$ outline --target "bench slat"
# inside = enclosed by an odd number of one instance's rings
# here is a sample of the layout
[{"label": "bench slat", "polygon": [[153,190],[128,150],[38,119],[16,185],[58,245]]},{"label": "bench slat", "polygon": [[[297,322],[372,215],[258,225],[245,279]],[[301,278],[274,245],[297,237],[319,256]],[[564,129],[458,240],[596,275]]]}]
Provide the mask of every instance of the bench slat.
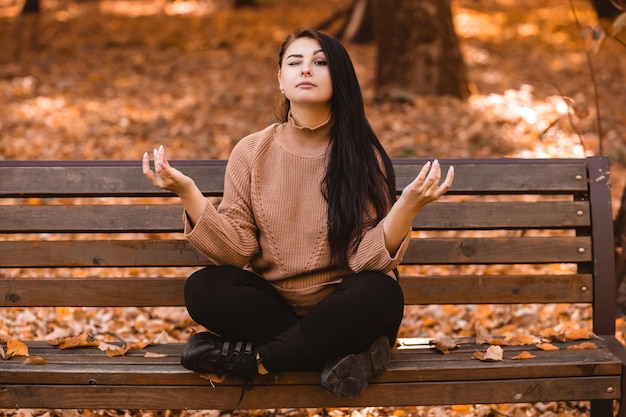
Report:
[{"label": "bench slat", "polygon": [[[512,304],[561,302],[566,303],[588,303],[592,301],[593,291],[591,274],[572,274],[568,275],[471,275],[431,276],[401,276],[400,281],[404,291],[406,304],[479,304],[499,302]],[[5,278],[0,281],[0,307],[35,307],[39,306],[60,307],[123,307],[184,306],[183,289],[186,277],[120,278],[61,278]]]},{"label": "bench slat", "polygon": [[242,390],[241,386],[133,386],[115,385],[111,386],[19,385],[5,385],[0,392],[0,408],[17,408],[20,403],[26,403],[33,408],[154,409],[228,409],[349,407],[387,406],[392,407],[434,405],[512,402],[543,402],[581,400],[619,399],[620,376],[602,377],[588,377],[524,379],[504,379],[488,381],[459,381],[386,384],[371,383],[363,394],[355,398],[347,399],[338,398],[327,392],[317,383],[309,385],[292,385],[258,386],[245,393],[240,403]]},{"label": "bench slat", "polygon": [[[210,263],[206,257],[197,252],[187,240],[176,239],[174,240],[112,240],[58,241],[0,241],[0,264],[8,268],[37,267],[117,267],[202,266]],[[444,238],[412,239],[402,262],[407,265],[414,264],[483,264],[587,262],[591,260],[591,241],[589,237],[503,237],[501,238]]]},{"label": "bench slat", "polygon": [[[143,232],[147,233],[168,232],[182,232],[182,209],[181,205],[153,204],[126,204],[122,205],[30,206],[0,206],[0,233],[35,233],[50,232],[66,233],[95,232],[122,233]],[[584,227],[590,225],[589,203],[582,201],[550,201],[533,203],[515,202],[463,203],[437,202],[423,208],[413,223],[414,229],[427,230],[517,229],[526,229],[530,228],[547,229]]]},{"label": "bench slat", "polygon": [[[13,197],[86,196],[162,196],[170,194],[154,187],[142,176],[140,161],[101,161],[89,165],[68,163],[64,166],[58,161],[43,161],[30,163],[23,161],[19,163],[3,163],[0,167],[0,177],[4,179],[0,185],[0,196]],[[507,165],[486,161],[460,160],[440,160],[445,171],[450,164],[455,165],[456,177],[450,194],[469,192],[474,193],[536,192],[555,193],[587,191],[586,164],[580,160],[509,160]],[[171,161],[172,165],[191,176],[206,195],[218,195],[222,192],[225,161]],[[426,160],[394,160],[398,190],[402,189],[413,180]],[[541,170],[541,177],[536,175],[536,170]]]},{"label": "bench slat", "polygon": [[[515,346],[504,346],[504,361],[482,362],[471,358],[475,351],[484,351],[488,345],[476,345],[473,338],[458,339],[459,347],[444,355],[426,344],[415,349],[393,350],[389,371],[371,380],[390,383],[418,381],[473,380],[498,379],[505,373],[508,378],[523,379],[535,377],[563,377],[620,375],[621,363],[608,349],[605,342],[599,339],[593,339],[598,349],[578,350],[567,349],[581,342],[553,343],[561,349],[557,351],[543,351],[533,345]],[[44,357],[48,363],[44,368],[21,364],[21,360],[12,359],[4,363],[12,372],[6,382],[17,383],[39,383],[43,374],[54,384],[65,384],[134,385],[138,384],[159,385],[206,385],[211,383],[180,366],[178,360],[183,343],[171,343],[164,345],[153,345],[141,350],[129,351],[124,357],[108,357],[96,347],[61,350],[44,342],[29,342],[29,354]],[[308,384],[317,382],[319,374],[306,372],[291,372],[270,376],[256,376],[255,384]],[[523,351],[529,351],[536,357],[531,360],[512,360],[514,356]],[[239,381],[227,379],[222,385],[239,385]],[[161,357],[145,357],[146,351],[167,356]]]}]

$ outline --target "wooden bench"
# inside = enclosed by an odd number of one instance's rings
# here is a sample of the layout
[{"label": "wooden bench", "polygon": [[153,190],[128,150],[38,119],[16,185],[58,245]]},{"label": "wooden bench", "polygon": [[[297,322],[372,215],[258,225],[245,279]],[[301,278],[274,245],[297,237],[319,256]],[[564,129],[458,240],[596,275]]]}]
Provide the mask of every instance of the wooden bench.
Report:
[{"label": "wooden bench", "polygon": [[[47,365],[27,365],[18,357],[0,361],[0,408],[181,409],[244,409],[520,403],[590,399],[593,416],[611,417],[624,395],[626,352],[615,336],[615,288],[611,201],[607,158],[592,157],[585,159],[524,160],[519,159],[441,160],[443,167],[453,164],[457,172],[452,190],[443,199],[426,207],[415,220],[415,237],[403,261],[401,281],[408,305],[449,304],[510,304],[512,309],[534,304],[568,303],[590,305],[597,349],[567,350],[576,341],[552,343],[561,349],[547,352],[532,345],[504,347],[504,360],[489,362],[472,358],[475,351],[485,351],[487,344],[476,345],[474,338],[461,338],[459,346],[445,355],[427,342],[410,349],[394,349],[390,369],[373,380],[362,395],[353,399],[336,398],[319,387],[319,374],[291,373],[259,377],[240,402],[241,382],[228,380],[215,385],[178,365],[182,343],[149,346],[121,357],[108,357],[96,347],[62,350],[44,341],[27,341],[30,354],[44,358]],[[208,262],[185,241],[181,233],[181,206],[170,196],[151,186],[143,177],[139,161],[0,161],[0,305],[7,308],[136,306],[183,306],[182,290],[186,275],[170,276],[181,267],[199,267]],[[193,176],[207,196],[221,196],[225,161],[175,161],[171,164]],[[401,159],[394,161],[399,191],[414,177],[425,160]],[[167,276],[157,273],[111,277],[108,268],[167,268]],[[524,360],[510,359],[524,349],[536,357]],[[88,268],[80,274],[72,276],[74,268]],[[166,354],[145,356],[146,351]]]}]

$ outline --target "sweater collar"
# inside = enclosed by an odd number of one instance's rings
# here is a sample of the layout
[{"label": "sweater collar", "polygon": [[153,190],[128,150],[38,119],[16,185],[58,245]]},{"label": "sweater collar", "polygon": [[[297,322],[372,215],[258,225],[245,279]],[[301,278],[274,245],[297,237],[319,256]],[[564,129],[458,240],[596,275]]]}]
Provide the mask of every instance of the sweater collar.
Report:
[{"label": "sweater collar", "polygon": [[332,114],[326,121],[319,125],[314,127],[303,127],[296,125],[295,121],[289,113],[287,122],[283,123],[277,130],[275,139],[278,144],[289,153],[300,157],[313,158],[325,155],[329,147]]}]

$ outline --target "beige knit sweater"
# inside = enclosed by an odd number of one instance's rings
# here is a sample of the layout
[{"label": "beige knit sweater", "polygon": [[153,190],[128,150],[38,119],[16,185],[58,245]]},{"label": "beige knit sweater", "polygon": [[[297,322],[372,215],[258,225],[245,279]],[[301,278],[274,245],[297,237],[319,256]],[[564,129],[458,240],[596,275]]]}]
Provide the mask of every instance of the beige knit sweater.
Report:
[{"label": "beige knit sweater", "polygon": [[299,314],[305,314],[332,290],[333,284],[340,282],[342,277],[353,272],[379,270],[393,277],[393,270],[398,264],[408,245],[409,229],[401,247],[392,258],[385,247],[382,224],[384,220],[366,232],[356,252],[349,257],[350,271],[340,270],[330,264],[330,254],[327,238],[327,204],[321,192],[321,185],[327,161],[329,122],[313,129],[296,127],[292,118],[286,123],[272,125],[241,140],[234,148],[227,164],[223,198],[217,210],[209,203],[196,224],[192,227],[185,216],[185,235],[194,246],[218,265],[231,265],[253,270],[273,284]]}]

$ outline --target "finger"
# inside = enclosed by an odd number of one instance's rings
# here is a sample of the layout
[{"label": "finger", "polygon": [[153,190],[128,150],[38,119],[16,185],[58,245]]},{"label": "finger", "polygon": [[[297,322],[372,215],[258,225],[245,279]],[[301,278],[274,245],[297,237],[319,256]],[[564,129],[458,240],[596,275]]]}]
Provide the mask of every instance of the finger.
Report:
[{"label": "finger", "polygon": [[452,185],[454,179],[455,173],[454,167],[452,166],[450,166],[447,173],[444,183],[447,187],[449,189]]},{"label": "finger", "polygon": [[152,182],[153,182],[154,178],[154,174],[150,169],[150,163],[149,159],[148,154],[146,151],[143,156],[142,163],[142,170],[144,175]]},{"label": "finger", "polygon": [[438,186],[441,178],[441,167],[438,160],[435,160],[433,163],[431,168],[428,174],[426,181],[430,183],[433,183]]},{"label": "finger", "polygon": [[148,153],[144,152],[142,160],[142,170],[144,174],[144,175],[148,173],[149,170],[150,172],[149,161]]},{"label": "finger", "polygon": [[454,169],[452,166],[449,168],[443,183],[442,182],[438,189],[440,195],[442,195],[446,193],[451,187],[454,179]]}]

